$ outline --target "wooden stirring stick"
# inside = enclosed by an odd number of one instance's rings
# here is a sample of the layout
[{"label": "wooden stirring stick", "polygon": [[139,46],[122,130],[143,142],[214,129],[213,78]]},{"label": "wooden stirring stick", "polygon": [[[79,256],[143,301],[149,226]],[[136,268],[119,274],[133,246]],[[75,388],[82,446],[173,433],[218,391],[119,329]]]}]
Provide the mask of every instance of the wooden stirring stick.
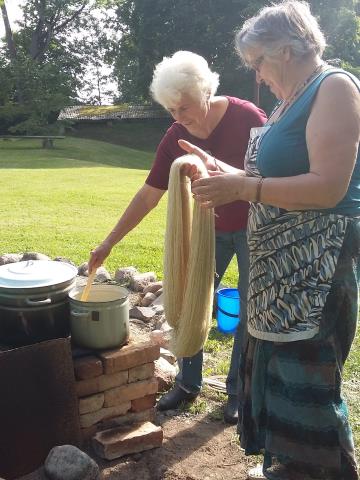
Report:
[{"label": "wooden stirring stick", "polygon": [[91,272],[88,277],[87,283],[83,291],[81,296],[80,301],[85,302],[86,302],[89,295],[90,290],[91,286],[96,274],[96,268],[94,268]]}]

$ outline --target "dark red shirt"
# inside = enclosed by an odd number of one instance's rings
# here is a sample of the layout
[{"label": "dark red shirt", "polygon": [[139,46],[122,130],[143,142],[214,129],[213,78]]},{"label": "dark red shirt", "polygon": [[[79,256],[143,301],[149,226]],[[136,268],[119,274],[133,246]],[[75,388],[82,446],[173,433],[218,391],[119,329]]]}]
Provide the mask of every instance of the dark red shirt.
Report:
[{"label": "dark red shirt", "polygon": [[[266,114],[251,102],[232,97],[226,97],[229,102],[227,109],[223,117],[207,139],[200,139],[190,134],[185,127],[177,122],[173,123],[164,136],[158,147],[155,160],[151,170],[146,180],[147,185],[164,190],[168,188],[169,175],[172,162],[177,158],[187,153],[178,146],[178,139],[185,139],[206,151],[218,159],[234,167],[243,169],[245,155],[249,138],[250,128],[261,126],[266,122]],[[237,201],[232,203],[216,208],[215,226],[216,230],[224,232],[232,232],[246,228],[249,204],[243,201]]]}]

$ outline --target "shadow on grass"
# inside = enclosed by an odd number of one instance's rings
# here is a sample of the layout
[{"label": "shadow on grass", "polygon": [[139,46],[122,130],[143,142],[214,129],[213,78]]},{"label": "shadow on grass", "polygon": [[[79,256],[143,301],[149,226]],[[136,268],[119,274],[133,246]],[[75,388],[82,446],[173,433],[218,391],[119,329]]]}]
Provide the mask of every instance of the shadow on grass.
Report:
[{"label": "shadow on grass", "polygon": [[8,142],[2,142],[0,145],[0,169],[51,169],[86,168],[104,166],[132,169],[150,170],[155,153],[146,152],[104,142],[86,139],[67,138],[58,142],[52,149],[43,149],[37,140],[12,140]]}]

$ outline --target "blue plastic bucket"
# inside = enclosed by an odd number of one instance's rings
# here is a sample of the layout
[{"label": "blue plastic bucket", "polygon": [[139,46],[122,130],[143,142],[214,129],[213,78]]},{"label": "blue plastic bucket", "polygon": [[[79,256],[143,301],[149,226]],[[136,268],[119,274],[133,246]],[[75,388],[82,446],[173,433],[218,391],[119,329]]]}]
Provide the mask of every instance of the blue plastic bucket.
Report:
[{"label": "blue plastic bucket", "polygon": [[216,315],[218,330],[226,334],[231,334],[235,332],[240,320],[240,302],[239,291],[234,288],[223,288],[217,291],[217,317]]}]

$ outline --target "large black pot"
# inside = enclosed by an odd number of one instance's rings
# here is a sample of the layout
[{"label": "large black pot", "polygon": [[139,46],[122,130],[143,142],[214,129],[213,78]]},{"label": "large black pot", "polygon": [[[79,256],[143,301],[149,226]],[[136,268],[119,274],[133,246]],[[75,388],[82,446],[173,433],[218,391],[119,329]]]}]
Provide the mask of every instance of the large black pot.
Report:
[{"label": "large black pot", "polygon": [[0,266],[0,343],[16,346],[27,345],[45,340],[67,336],[70,332],[69,325],[69,307],[68,292],[74,286],[77,273],[76,267],[62,262],[37,260],[31,260]]},{"label": "large black pot", "polygon": [[67,337],[70,332],[70,325],[69,302],[65,300],[59,303],[44,306],[27,308],[0,306],[0,342],[15,347],[28,345],[47,340],[56,338]]}]

